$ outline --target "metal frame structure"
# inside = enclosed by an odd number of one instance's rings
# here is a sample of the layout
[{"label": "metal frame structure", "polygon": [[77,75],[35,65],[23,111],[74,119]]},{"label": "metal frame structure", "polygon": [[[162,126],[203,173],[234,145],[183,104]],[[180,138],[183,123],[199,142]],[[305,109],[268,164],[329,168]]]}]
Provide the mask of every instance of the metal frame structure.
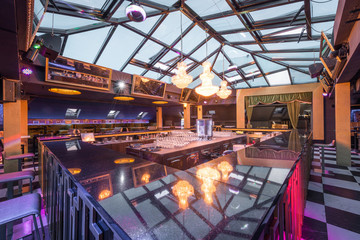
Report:
[{"label": "metal frame structure", "polygon": [[[314,24],[331,23],[335,18],[335,9],[334,14],[317,16],[312,16],[312,0],[278,0],[274,1],[264,0],[247,1],[227,0],[206,0],[206,3],[219,8],[218,12],[203,16],[196,10],[190,7],[192,0],[186,0],[173,1],[170,7],[152,0],[138,0],[140,4],[150,10],[147,14],[148,18],[160,16],[150,31],[144,32],[129,24],[130,20],[125,17],[115,18],[114,14],[122,7],[127,6],[132,1],[118,0],[105,0],[101,9],[94,8],[65,1],[55,0],[50,2],[46,12],[73,17],[98,21],[100,23],[87,25],[71,29],[62,29],[43,27],[39,27],[39,33],[53,33],[64,37],[63,43],[60,54],[64,54],[69,36],[103,28],[111,27],[92,63],[96,65],[117,28],[126,28],[144,38],[118,70],[124,71],[127,66],[132,65],[145,69],[140,75],[145,75],[150,71],[159,73],[158,80],[163,80],[167,76],[172,76],[180,57],[169,63],[167,70],[159,69],[156,64],[164,64],[162,60],[167,53],[172,52],[179,54],[180,50],[174,47],[180,42],[180,35],[171,44],[167,44],[160,39],[156,39],[153,35],[163,23],[170,13],[179,11],[193,22],[183,33],[184,38],[196,25],[209,34],[208,40],[215,39],[221,46],[205,58],[199,61],[192,57],[193,53],[206,44],[205,38],[187,54],[183,53],[184,59],[192,62],[188,70],[190,74],[207,59],[215,55],[214,66],[217,61],[223,61],[218,58],[219,54],[223,55],[230,64],[234,64],[233,57],[224,51],[225,45],[249,55],[249,63],[239,66],[235,69],[225,71],[225,78],[232,88],[254,87],[248,81],[263,77],[266,86],[272,86],[266,77],[279,70],[265,71],[262,65],[256,58],[260,58],[280,65],[282,70],[288,71],[291,84],[294,84],[291,70],[299,73],[309,75],[306,69],[310,61],[319,62],[318,58],[308,56],[312,53],[319,52],[319,47],[300,47],[310,41],[319,42],[321,29],[315,30]],[[268,16],[262,20],[256,20],[252,15],[258,11],[275,10],[286,5],[303,3],[299,10],[294,9],[276,17]],[[141,61],[135,57],[148,41],[153,42],[162,46],[161,50],[150,58],[149,62]],[[211,21],[222,20],[230,17],[235,17],[239,20],[233,24],[244,27],[216,30],[211,26]],[[268,48],[268,44],[295,43],[299,42],[299,47],[284,49],[278,49]],[[226,37],[230,34],[247,34],[252,38],[243,42],[239,36],[239,41],[229,41]],[[258,74],[247,77],[244,68],[252,65],[259,70]],[[226,3],[229,10],[223,11],[216,5]],[[222,80],[222,74],[212,68],[213,73]],[[234,76],[235,72],[239,80],[230,81],[230,75]],[[293,54],[295,57],[281,57],[282,54]],[[46,0],[34,0],[44,5]],[[272,54],[280,54],[278,58],[270,57]],[[34,23],[38,22],[36,14],[34,14]],[[199,78],[199,73],[194,77],[194,81]],[[298,34],[297,30],[302,30],[302,34]],[[309,81],[317,82],[316,78]],[[306,57],[301,56],[306,53]]]}]

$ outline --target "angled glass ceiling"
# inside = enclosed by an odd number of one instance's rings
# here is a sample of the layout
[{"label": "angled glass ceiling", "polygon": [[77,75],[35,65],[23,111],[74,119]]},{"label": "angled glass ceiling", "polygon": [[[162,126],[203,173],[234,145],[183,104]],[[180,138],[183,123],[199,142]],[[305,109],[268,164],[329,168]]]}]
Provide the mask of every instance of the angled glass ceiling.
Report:
[{"label": "angled glass ceiling", "polygon": [[[303,1],[268,1],[265,7],[262,1],[236,1],[238,6],[233,6],[233,1],[215,0],[186,0],[180,11],[179,0],[170,0],[144,1],[144,9],[149,17],[142,23],[128,21],[124,10],[132,1],[100,0],[81,0],[67,1],[54,0],[56,7],[50,4],[41,24],[37,35],[52,32],[63,37],[63,56],[103,66],[133,74],[138,74],[170,83],[172,75],[176,73],[176,65],[181,55],[181,35],[183,40],[183,59],[188,65],[188,70],[195,80],[189,87],[193,88],[202,83],[198,77],[202,72],[202,62],[208,59],[213,65],[212,70],[214,74],[213,84],[220,85],[223,69],[225,73],[226,79],[233,88],[258,87],[315,82],[318,80],[310,78],[307,67],[314,62],[318,62],[319,37],[322,30],[331,38],[338,0],[310,0],[310,9],[306,9]],[[35,24],[40,20],[43,10],[42,1],[35,0],[34,17]],[[311,12],[311,20],[306,18],[305,9]],[[181,15],[183,34],[181,34],[180,21]],[[246,10],[237,12],[243,5]]]}]

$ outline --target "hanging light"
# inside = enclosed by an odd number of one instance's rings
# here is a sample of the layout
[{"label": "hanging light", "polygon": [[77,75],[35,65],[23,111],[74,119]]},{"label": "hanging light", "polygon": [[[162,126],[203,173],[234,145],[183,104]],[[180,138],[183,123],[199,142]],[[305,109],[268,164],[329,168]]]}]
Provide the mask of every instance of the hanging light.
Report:
[{"label": "hanging light", "polygon": [[[207,61],[206,61],[202,64],[203,68],[203,72],[200,76],[200,78],[202,81],[202,82],[201,86],[196,88],[195,91],[200,95],[207,97],[212,95],[219,91],[219,87],[217,86],[212,85],[212,80],[214,77],[214,76],[211,72],[211,63]],[[207,45],[207,31],[206,34],[206,56],[208,56]]]},{"label": "hanging light", "polygon": [[180,10],[181,36],[181,60],[178,64],[177,62],[177,69],[176,76],[175,74],[172,78],[172,83],[177,86],[177,87],[182,89],[187,87],[193,80],[193,78],[192,76],[187,74],[186,72],[187,66],[185,62],[183,60],[183,48],[182,31],[183,33],[182,26],[182,14]]},{"label": "hanging light", "polygon": [[227,82],[225,81],[224,72],[224,54],[223,57],[223,81],[221,82],[221,86],[219,92],[218,90],[217,94],[221,99],[225,99],[231,94],[231,90],[229,89],[227,89]]}]

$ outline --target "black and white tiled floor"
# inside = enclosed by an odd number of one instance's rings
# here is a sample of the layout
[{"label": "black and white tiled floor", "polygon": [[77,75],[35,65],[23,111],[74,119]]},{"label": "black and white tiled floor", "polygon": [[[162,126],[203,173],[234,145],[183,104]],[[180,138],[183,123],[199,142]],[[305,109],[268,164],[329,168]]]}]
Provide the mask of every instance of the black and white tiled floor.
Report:
[{"label": "black and white tiled floor", "polygon": [[314,159],[312,163],[312,168],[309,181],[303,228],[302,231],[302,238],[306,240],[350,240],[360,239],[360,155],[352,151],[352,167],[345,167],[336,165],[336,151],[332,148],[325,148],[324,172],[322,172],[321,166],[319,148],[314,148]]}]

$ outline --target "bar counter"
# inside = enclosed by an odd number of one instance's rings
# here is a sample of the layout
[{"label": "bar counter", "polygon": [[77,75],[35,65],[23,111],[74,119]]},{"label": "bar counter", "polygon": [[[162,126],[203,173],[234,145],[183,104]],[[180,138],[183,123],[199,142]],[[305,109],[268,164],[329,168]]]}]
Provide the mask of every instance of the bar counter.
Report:
[{"label": "bar counter", "polygon": [[[301,172],[306,172],[303,167],[299,168],[300,173],[296,172],[300,161],[306,163],[307,159],[300,159],[305,153],[300,154],[307,138],[298,134],[284,133],[241,150],[189,168],[181,170],[137,157],[124,154],[77,140],[49,142],[41,143],[42,186],[51,228],[52,235],[62,239],[75,236],[82,237],[92,236],[107,239],[264,239],[277,229],[289,234],[298,234],[292,228],[294,223],[286,219],[290,226],[285,226],[283,217],[288,218],[291,214],[286,215],[292,206],[281,207],[289,196],[303,198],[302,190],[304,182],[297,188],[288,186],[295,172],[298,180],[302,179]],[[183,180],[187,182],[187,190],[183,195],[178,191]],[[304,204],[299,200],[297,204]]]}]

